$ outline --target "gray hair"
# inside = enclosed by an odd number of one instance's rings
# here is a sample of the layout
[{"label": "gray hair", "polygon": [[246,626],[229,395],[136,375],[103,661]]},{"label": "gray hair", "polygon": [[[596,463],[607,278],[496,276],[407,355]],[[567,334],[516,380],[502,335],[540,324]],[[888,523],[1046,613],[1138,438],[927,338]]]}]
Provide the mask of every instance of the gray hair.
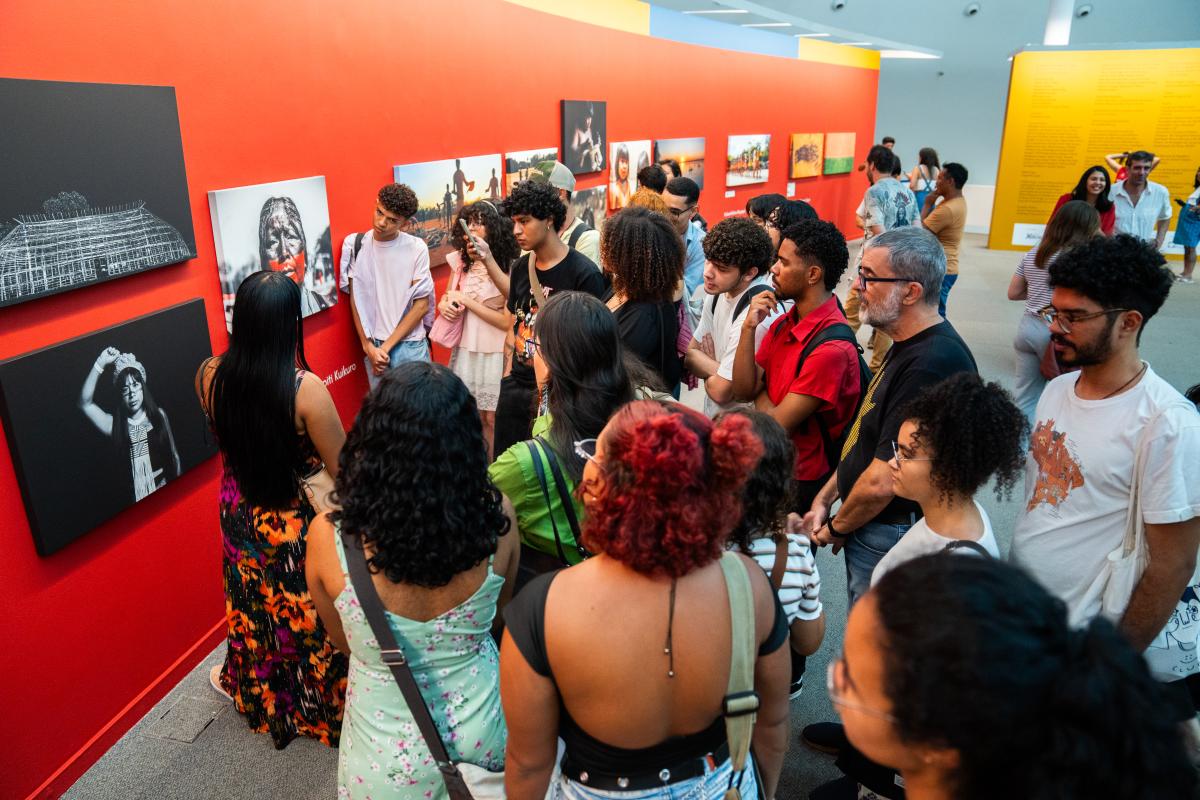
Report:
[{"label": "gray hair", "polygon": [[882,248],[888,252],[889,264],[895,276],[918,282],[923,289],[923,299],[926,304],[936,306],[939,300],[942,281],[946,271],[946,258],[944,249],[936,236],[921,226],[915,225],[892,229],[870,239],[865,245],[866,249]]}]

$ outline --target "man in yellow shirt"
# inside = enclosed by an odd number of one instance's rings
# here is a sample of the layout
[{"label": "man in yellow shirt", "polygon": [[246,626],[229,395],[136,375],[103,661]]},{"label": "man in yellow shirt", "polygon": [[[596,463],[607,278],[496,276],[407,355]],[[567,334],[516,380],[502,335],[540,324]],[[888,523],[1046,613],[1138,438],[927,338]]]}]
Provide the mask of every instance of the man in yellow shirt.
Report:
[{"label": "man in yellow shirt", "polygon": [[967,207],[962,191],[968,176],[967,169],[960,164],[951,162],[946,164],[938,174],[934,190],[925,198],[921,212],[921,223],[936,236],[942,245],[946,255],[947,267],[942,283],[939,304],[939,314],[944,318],[946,314],[946,303],[951,289],[957,279],[959,250],[967,217]]}]

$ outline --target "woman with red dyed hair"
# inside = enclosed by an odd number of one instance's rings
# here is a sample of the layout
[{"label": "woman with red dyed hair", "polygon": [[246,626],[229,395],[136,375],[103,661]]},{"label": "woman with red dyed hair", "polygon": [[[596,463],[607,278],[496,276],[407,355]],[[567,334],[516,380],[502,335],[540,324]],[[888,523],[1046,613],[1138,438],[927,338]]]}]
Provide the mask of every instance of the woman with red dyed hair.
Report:
[{"label": "woman with red dyed hair", "polygon": [[731,612],[720,559],[731,529],[740,517],[741,487],[763,451],[747,419],[733,414],[715,423],[696,411],[669,402],[635,401],[618,410],[597,439],[575,443],[586,462],[579,490],[588,515],[581,536],[593,557],[574,567],[534,578],[508,608],[501,660],[501,694],[509,730],[505,786],[509,797],[544,797],[554,770],[557,738],[566,745],[554,796],[571,800],[622,797],[721,797],[731,785],[744,798],[756,798],[760,782],[769,798],[774,795],[787,742],[789,663],[787,622],[766,576],[749,557],[739,555],[751,578],[755,624],[754,688],[761,702],[753,735],[754,758],[736,775],[731,763],[722,709],[730,670]]}]

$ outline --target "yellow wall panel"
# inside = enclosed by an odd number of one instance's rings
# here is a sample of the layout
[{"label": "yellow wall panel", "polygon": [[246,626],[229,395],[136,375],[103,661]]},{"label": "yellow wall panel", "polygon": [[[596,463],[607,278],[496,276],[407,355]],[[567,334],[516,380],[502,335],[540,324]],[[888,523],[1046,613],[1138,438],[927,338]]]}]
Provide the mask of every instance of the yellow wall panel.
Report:
[{"label": "yellow wall panel", "polygon": [[880,55],[877,51],[826,42],[811,38],[799,38],[798,43],[798,58],[802,60],[879,70],[880,66]]}]

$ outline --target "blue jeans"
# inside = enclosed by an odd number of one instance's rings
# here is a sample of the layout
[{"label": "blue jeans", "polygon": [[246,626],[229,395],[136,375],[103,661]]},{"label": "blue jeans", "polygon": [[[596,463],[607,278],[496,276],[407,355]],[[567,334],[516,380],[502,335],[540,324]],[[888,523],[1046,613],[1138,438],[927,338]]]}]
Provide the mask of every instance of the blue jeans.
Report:
[{"label": "blue jeans", "polygon": [[850,607],[869,590],[873,570],[886,554],[910,528],[909,524],[898,525],[871,522],[863,526],[849,535],[844,546],[849,602]]},{"label": "blue jeans", "polygon": [[946,316],[946,307],[948,296],[959,275],[957,274],[946,274],[943,278],[940,291],[939,304],[939,313],[944,319]]},{"label": "blue jeans", "polygon": [[[389,367],[394,368],[405,362],[418,361],[429,361],[431,357],[428,340],[424,338],[420,340],[403,340],[393,347],[389,354]],[[364,359],[370,388],[373,389],[379,382],[381,376],[375,375],[369,359]],[[372,340],[377,348],[383,344],[382,340]]]},{"label": "blue jeans", "polygon": [[[732,769],[731,761],[727,759],[715,768],[708,767],[705,775],[652,789],[633,791],[610,791],[594,789],[561,776],[551,785],[548,797],[554,800],[721,800],[729,786]],[[746,767],[742,772],[740,782],[735,778],[733,782],[743,800],[754,800],[758,797],[757,788],[757,778],[752,759],[748,757]]]}]

